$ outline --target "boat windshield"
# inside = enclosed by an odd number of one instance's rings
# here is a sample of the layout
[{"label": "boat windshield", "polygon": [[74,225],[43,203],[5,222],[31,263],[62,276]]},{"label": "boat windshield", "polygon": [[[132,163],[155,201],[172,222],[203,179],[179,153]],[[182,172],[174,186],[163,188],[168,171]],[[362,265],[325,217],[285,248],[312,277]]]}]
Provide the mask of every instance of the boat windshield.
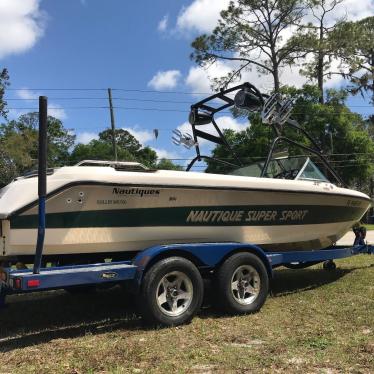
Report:
[{"label": "boat windshield", "polygon": [[[325,176],[312,161],[309,157],[290,157],[288,158],[279,158],[271,160],[268,167],[266,177],[270,178],[281,179],[303,180],[316,181],[323,181],[328,182],[328,180]],[[260,177],[264,162],[263,161],[255,163],[233,170],[228,174],[232,175],[256,177]]]}]

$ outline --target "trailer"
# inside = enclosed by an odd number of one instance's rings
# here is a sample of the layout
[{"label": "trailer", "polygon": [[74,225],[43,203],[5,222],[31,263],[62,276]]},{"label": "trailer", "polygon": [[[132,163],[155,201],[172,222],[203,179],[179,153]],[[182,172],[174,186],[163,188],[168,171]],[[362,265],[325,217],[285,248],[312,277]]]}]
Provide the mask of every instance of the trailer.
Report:
[{"label": "trailer", "polygon": [[273,269],[282,265],[292,268],[303,268],[322,262],[326,271],[336,268],[333,260],[364,253],[374,254],[374,247],[365,245],[343,248],[335,248],[313,251],[273,252],[264,252],[260,247],[245,243],[193,243],[154,246],[139,253],[132,261],[112,262],[93,264],[42,268],[36,273],[31,269],[20,270],[8,268],[2,269],[0,273],[0,304],[4,305],[7,295],[55,289],[65,289],[106,284],[110,285],[123,284],[136,298],[144,320],[153,324],[171,326],[182,324],[191,320],[202,304],[204,291],[203,278],[211,277],[218,306],[225,312],[233,314],[253,313],[259,310],[267,298],[269,287],[269,282],[273,276]]},{"label": "trailer", "polygon": [[214,287],[215,299],[219,307],[226,312],[235,314],[252,313],[258,311],[266,301],[269,289],[269,283],[273,275],[273,269],[282,265],[291,268],[304,268],[322,262],[326,270],[335,269],[334,259],[344,258],[359,254],[374,254],[374,248],[367,245],[359,245],[345,248],[333,247],[328,249],[311,251],[267,252],[258,246],[248,243],[227,242],[215,243],[171,244],[154,246],[137,253],[133,259],[126,261],[64,266],[41,267],[45,232],[46,166],[46,145],[47,99],[40,96],[39,103],[39,169],[38,173],[39,213],[38,233],[33,267],[19,270],[8,266],[0,267],[0,306],[4,307],[7,295],[55,289],[80,289],[100,285],[110,285],[123,284],[136,298],[144,320],[153,324],[171,326],[179,325],[190,321],[200,308],[203,300],[204,290],[203,278],[211,278]]}]

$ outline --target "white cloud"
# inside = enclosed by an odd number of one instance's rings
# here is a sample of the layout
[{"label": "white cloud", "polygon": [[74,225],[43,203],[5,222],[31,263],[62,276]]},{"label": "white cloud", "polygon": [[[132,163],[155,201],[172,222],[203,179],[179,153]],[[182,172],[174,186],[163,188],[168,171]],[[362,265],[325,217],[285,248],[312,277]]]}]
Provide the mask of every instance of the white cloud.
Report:
[{"label": "white cloud", "polygon": [[39,8],[40,0],[0,0],[0,59],[10,55],[24,52],[33,47],[38,40],[44,33],[45,21],[45,15]]},{"label": "white cloud", "polygon": [[[48,115],[52,116],[61,120],[63,120],[67,119],[67,115],[64,109],[58,104],[50,102],[48,105]],[[16,91],[16,95],[27,102],[31,101],[34,103],[38,101],[35,101],[41,94],[37,92],[32,91],[26,88],[24,88]],[[35,106],[34,104],[31,106]]]},{"label": "white cloud", "polygon": [[61,120],[63,120],[67,119],[67,115],[64,109],[59,105],[55,104],[51,104],[51,108],[48,109],[48,115],[57,118]]},{"label": "white cloud", "polygon": [[33,100],[38,98],[38,94],[31,91],[25,88],[23,89],[17,90],[17,92],[16,93],[19,98],[26,100]]},{"label": "white cloud", "polygon": [[76,143],[87,144],[92,140],[97,139],[98,139],[98,134],[93,132],[82,132],[78,134],[77,133]]},{"label": "white cloud", "polygon": [[[340,4],[335,7],[333,11],[327,13],[325,17],[325,21],[327,22],[327,26],[330,26],[338,20],[343,19],[351,21],[356,21],[374,15],[374,0],[345,0]],[[318,25],[318,22],[311,12],[310,12],[305,16],[305,20],[313,23]],[[318,16],[321,16],[322,9],[318,7],[314,9],[314,13]],[[328,3],[324,6],[328,8],[330,3]]]},{"label": "white cloud", "polygon": [[188,6],[182,8],[177,19],[177,29],[180,31],[189,31],[208,32],[212,31],[217,24],[217,22],[220,17],[220,12],[228,7],[230,0],[195,0]]},{"label": "white cloud", "polygon": [[[347,19],[354,21],[374,15],[374,1],[372,0],[362,0],[358,1],[354,0],[346,0],[343,4],[345,11],[343,16],[347,15]],[[337,18],[340,14],[334,14]]]},{"label": "white cloud", "polygon": [[158,25],[158,31],[161,32],[167,31],[166,30],[168,25],[168,21],[169,17],[167,13],[160,21]]},{"label": "white cloud", "polygon": [[186,85],[190,88],[193,93],[207,93],[211,92],[211,79],[224,76],[228,74],[231,70],[231,67],[227,64],[219,61],[208,68],[196,67],[191,67],[185,80]]},{"label": "white cloud", "polygon": [[[211,87],[213,78],[220,78],[225,76],[239,65],[235,62],[224,62],[218,61],[207,68],[199,67],[191,67],[185,80],[185,84],[188,86],[192,93],[198,94],[199,93],[208,93],[212,91]],[[269,92],[272,88],[272,77],[269,75],[259,74],[255,68],[250,71],[244,71],[240,80],[232,83],[231,85],[238,84],[245,82],[250,82],[263,92]],[[284,72],[289,71],[294,85],[298,85],[300,80],[305,81],[305,78],[300,76],[298,80],[298,69],[293,68],[293,71],[287,67]],[[288,77],[285,78],[285,84],[290,82]]]},{"label": "white cloud", "polygon": [[175,88],[178,83],[178,81],[181,76],[181,74],[179,70],[170,70],[166,71],[160,71],[148,82],[148,86],[153,88],[156,90],[162,90],[171,89]]},{"label": "white cloud", "polygon": [[157,155],[159,159],[165,158],[166,159],[177,159],[181,158],[181,156],[174,152],[169,151],[165,149],[157,148],[152,147],[153,150],[156,151]]},{"label": "white cloud", "polygon": [[[243,122],[229,116],[222,116],[216,118],[216,122],[218,126],[221,130],[230,129],[236,131],[241,131],[247,128],[249,124],[247,120]],[[177,128],[183,133],[187,133],[192,135],[192,131],[191,126],[189,122],[185,122]],[[218,136],[218,134],[216,130],[212,124],[204,125],[201,130],[210,134]],[[198,141],[200,146],[209,143],[207,140],[199,138]]]},{"label": "white cloud", "polygon": [[142,144],[144,144],[148,142],[153,139],[154,139],[154,134],[150,131],[137,129],[139,128],[136,126],[134,127],[123,127],[123,130],[126,130],[131,134]]}]

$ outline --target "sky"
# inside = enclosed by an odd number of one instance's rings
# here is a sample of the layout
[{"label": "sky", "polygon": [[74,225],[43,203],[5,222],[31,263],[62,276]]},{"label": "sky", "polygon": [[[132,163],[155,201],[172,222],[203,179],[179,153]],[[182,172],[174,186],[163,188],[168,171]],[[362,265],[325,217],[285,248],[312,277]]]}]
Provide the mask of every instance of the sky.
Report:
[{"label": "sky", "polygon": [[[219,12],[228,5],[229,0],[141,0],[135,1],[107,0],[0,0],[0,67],[5,67],[9,70],[11,86],[6,95],[10,110],[9,117],[14,118],[37,107],[37,96],[42,95],[49,96],[49,113],[62,120],[66,128],[74,130],[78,142],[87,143],[111,124],[108,107],[107,88],[111,88],[114,100],[116,127],[128,129],[143,145],[148,145],[157,151],[159,157],[179,159],[178,163],[185,165],[195,152],[173,144],[171,140],[172,130],[178,128],[188,132],[187,118],[190,105],[201,98],[200,94],[210,92],[210,77],[222,76],[230,70],[230,64],[219,63],[206,70],[197,66],[190,58],[192,40],[202,33],[209,33],[217,23]],[[353,20],[374,14],[374,0],[344,0],[340,8],[332,17],[344,15]],[[306,81],[295,69],[282,71],[281,82],[300,86]],[[373,113],[373,109],[358,95],[348,101],[352,109],[366,115]],[[242,79],[252,81],[264,92],[270,85],[269,77],[262,78],[254,71],[246,74]],[[233,119],[226,114],[220,117],[218,121],[222,128],[244,129],[246,125],[243,121]],[[343,83],[340,78],[335,77],[327,86],[338,87]],[[153,129],[158,129],[159,135],[157,139],[153,136]],[[201,144],[209,152],[207,144]]]}]

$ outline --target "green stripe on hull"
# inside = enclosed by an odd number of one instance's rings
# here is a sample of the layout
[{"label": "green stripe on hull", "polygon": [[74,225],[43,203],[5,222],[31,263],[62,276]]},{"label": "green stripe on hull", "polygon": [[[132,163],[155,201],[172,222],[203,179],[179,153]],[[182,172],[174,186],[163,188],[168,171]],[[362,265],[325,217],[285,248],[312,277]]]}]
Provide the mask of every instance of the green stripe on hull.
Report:
[{"label": "green stripe on hull", "polygon": [[[361,207],[298,205],[292,206],[288,205],[264,206],[254,206],[189,207],[159,208],[127,209],[119,210],[104,210],[52,213],[46,214],[46,228],[53,228],[126,227],[159,226],[257,226],[280,225],[298,225],[343,222],[359,220],[366,210]],[[19,215],[11,218],[11,229],[23,229],[38,228],[38,215]]]}]

